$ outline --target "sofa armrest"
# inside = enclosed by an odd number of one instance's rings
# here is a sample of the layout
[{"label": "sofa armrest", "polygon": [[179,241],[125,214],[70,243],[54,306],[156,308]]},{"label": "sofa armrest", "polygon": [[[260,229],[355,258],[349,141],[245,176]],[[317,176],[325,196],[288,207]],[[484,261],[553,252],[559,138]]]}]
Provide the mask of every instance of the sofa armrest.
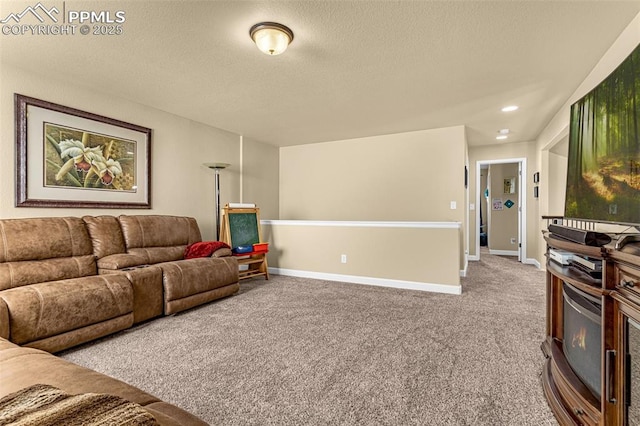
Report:
[{"label": "sofa armrest", "polygon": [[133,302],[134,324],[159,316],[163,315],[163,281],[162,270],[159,266],[132,267],[119,270],[101,269],[99,274],[106,275],[120,274],[126,276],[131,283],[133,290]]},{"label": "sofa armrest", "polygon": [[2,338],[9,339],[10,332],[9,313],[8,308],[4,300],[0,297],[0,337]]},{"label": "sofa armrest", "polygon": [[212,257],[217,257],[215,258],[222,257],[232,256],[233,253],[232,253],[231,249],[227,248],[222,248],[217,250],[212,254],[211,258]]},{"label": "sofa armrest", "polygon": [[109,255],[97,260],[97,265],[99,269],[114,270],[122,269],[127,268],[134,267],[147,264],[147,259],[137,255],[133,254],[119,253],[121,254],[115,254]]}]

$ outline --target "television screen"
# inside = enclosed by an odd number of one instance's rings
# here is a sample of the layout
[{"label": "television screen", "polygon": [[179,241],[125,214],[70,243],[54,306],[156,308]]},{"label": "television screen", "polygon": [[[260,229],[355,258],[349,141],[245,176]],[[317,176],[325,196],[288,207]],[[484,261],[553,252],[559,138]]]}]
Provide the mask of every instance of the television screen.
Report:
[{"label": "television screen", "polygon": [[590,92],[571,107],[566,197],[565,205],[565,217],[570,218],[639,225],[640,219],[640,44],[614,72]]}]

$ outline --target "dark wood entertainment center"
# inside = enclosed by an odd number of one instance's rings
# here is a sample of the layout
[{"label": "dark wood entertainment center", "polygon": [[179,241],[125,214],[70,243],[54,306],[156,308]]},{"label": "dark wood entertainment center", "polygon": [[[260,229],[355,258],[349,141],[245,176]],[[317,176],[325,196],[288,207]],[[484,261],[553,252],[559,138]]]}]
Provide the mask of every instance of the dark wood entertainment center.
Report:
[{"label": "dark wood entertainment center", "polygon": [[[544,235],[547,243],[547,266],[546,337],[541,346],[547,359],[542,376],[544,393],[560,425],[640,425],[640,243],[631,242],[616,250],[615,240],[602,247],[592,247],[557,238],[549,233]],[[564,283],[601,302],[601,321],[599,354],[600,360],[600,371],[594,373],[599,380],[600,388],[594,393],[573,369],[563,347],[563,340],[572,338],[564,335],[564,313],[565,307],[563,293]],[[570,266],[564,266],[550,259],[549,249],[564,251],[602,261],[602,278],[597,278]]]}]

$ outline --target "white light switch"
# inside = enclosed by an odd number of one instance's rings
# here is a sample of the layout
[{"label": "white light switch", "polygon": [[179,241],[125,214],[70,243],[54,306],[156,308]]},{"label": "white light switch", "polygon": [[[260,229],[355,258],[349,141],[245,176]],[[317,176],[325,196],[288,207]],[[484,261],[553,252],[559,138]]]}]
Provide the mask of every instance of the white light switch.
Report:
[{"label": "white light switch", "polygon": [[470,211],[474,211],[475,209],[475,205],[474,203],[470,203],[469,205],[469,209]]},{"label": "white light switch", "polygon": [[457,204],[456,201],[451,201],[450,205],[450,209],[455,210],[457,208]]}]

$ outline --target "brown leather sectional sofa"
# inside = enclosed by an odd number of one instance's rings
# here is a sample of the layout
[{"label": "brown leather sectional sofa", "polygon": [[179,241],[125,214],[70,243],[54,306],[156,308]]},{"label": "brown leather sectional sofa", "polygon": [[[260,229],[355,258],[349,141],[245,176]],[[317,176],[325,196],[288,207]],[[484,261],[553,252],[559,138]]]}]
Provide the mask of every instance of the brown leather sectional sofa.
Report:
[{"label": "brown leather sectional sofa", "polygon": [[[180,416],[192,417],[195,425],[199,420],[187,413],[126,384],[72,364],[44,352],[57,352],[128,328],[137,323],[163,315],[170,315],[238,292],[238,265],[228,249],[218,250],[211,258],[183,259],[185,247],[202,239],[195,218],[151,215],[125,216],[98,216],[16,219],[0,220],[0,397],[36,382],[56,386],[68,392],[92,392],[109,393],[110,389],[132,401],[160,407],[172,406]],[[21,367],[29,362],[30,368]]]},{"label": "brown leather sectional sofa", "polygon": [[101,393],[115,395],[138,404],[153,415],[157,423],[163,426],[199,426],[208,424],[199,418],[176,406],[163,401],[137,388],[118,380],[86,368],[79,366],[57,357],[45,351],[18,346],[0,337],[0,398],[36,384],[46,384],[54,386],[70,394]]}]

